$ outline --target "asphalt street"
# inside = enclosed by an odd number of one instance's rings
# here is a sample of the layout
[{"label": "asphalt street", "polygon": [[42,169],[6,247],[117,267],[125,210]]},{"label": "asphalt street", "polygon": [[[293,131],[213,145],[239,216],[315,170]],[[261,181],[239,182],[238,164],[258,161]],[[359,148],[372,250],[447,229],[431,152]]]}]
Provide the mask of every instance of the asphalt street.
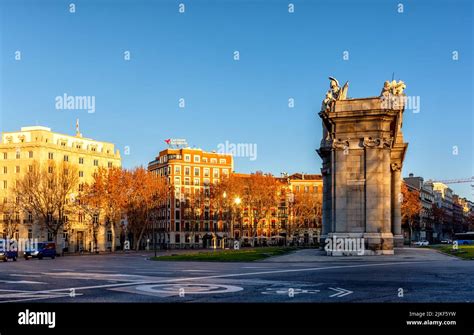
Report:
[{"label": "asphalt street", "polygon": [[321,255],[319,250],[309,249],[261,261],[244,263],[190,262],[158,262],[149,260],[151,253],[144,252],[121,254],[67,256],[54,259],[0,262],[0,302],[174,302],[178,301],[189,302],[474,302],[474,261],[460,260],[431,250],[411,249],[398,249],[395,256],[343,257],[336,258]]}]

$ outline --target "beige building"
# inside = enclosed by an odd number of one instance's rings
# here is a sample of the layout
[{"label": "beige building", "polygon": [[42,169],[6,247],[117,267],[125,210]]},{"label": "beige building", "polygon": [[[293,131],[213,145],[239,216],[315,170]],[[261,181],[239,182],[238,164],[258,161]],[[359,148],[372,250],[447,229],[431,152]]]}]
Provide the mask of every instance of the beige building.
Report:
[{"label": "beige building", "polygon": [[[76,124],[76,135],[72,136],[54,132],[49,128],[41,126],[22,127],[20,131],[8,132],[3,132],[1,136],[0,149],[0,201],[7,202],[12,200],[12,191],[16,181],[37,162],[41,166],[52,160],[58,164],[64,161],[76,165],[79,176],[79,189],[82,184],[92,181],[93,175],[98,167],[121,167],[121,159],[119,151],[115,149],[114,144],[95,140],[83,137]],[[92,235],[89,224],[85,221],[83,213],[78,212],[68,216],[68,222],[64,228],[63,234],[59,234],[57,243],[68,252],[74,252],[82,250],[92,250]],[[52,235],[29,214],[16,212],[15,219],[19,224],[14,238],[36,238],[40,241],[52,240]],[[111,245],[111,234],[104,227],[99,231],[98,250],[106,250]],[[5,236],[5,227],[8,214],[0,213],[0,230]]]}]

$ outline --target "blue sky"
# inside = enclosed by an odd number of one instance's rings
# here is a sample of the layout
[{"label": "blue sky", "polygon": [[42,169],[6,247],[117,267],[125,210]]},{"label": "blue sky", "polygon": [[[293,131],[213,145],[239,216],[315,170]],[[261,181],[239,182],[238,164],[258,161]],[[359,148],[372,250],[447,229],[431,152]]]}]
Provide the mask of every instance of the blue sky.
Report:
[{"label": "blue sky", "polygon": [[[349,97],[378,96],[385,80],[391,79],[393,73],[407,84],[406,94],[420,97],[420,112],[405,111],[403,129],[409,146],[403,172],[434,179],[466,178],[473,175],[473,117],[472,26],[473,6],[469,0],[448,1],[287,1],[238,0],[204,1],[200,0],[162,1],[101,0],[47,1],[0,0],[0,58],[0,131],[12,131],[26,125],[45,125],[58,132],[73,134],[76,118],[80,118],[81,130],[86,137],[113,142],[122,153],[125,146],[130,146],[130,155],[123,155],[123,166],[147,165],[165,145],[164,138],[186,138],[191,145],[214,151],[223,142],[257,144],[257,159],[235,158],[235,170],[241,172],[261,170],[278,174],[283,171],[292,172],[319,173],[321,161],[315,152],[321,138],[321,122],[317,114],[329,84],[327,77],[333,75],[341,82],[350,81]],[[55,109],[55,96],[64,95],[91,95],[96,97],[96,113]],[[453,189],[462,195],[474,198],[469,184],[454,184]],[[180,1],[186,6],[184,15],[177,12]],[[295,3],[295,13],[288,13],[289,2]],[[295,108],[288,108],[289,97],[295,98]],[[71,1],[76,5],[76,13],[68,12]],[[185,109],[178,107],[179,98],[185,98]],[[452,60],[452,51],[459,51],[459,60]],[[130,62],[123,59],[127,49],[131,54]],[[240,61],[234,61],[233,53],[240,51]],[[399,2],[404,4],[404,13],[397,12]],[[15,60],[15,51],[21,51],[21,61]],[[349,51],[349,60],[343,60],[343,51]],[[458,155],[453,155],[453,146],[458,148]]]}]

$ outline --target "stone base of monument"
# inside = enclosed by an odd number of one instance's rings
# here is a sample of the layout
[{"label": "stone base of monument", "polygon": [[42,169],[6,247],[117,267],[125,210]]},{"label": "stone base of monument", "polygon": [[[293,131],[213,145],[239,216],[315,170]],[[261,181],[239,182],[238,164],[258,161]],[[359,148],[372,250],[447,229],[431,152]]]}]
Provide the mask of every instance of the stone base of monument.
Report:
[{"label": "stone base of monument", "polygon": [[363,256],[386,255],[393,255],[394,253],[393,247],[394,243],[393,233],[329,233],[325,239],[321,241],[322,248],[325,250],[328,256]]},{"label": "stone base of monument", "polygon": [[400,248],[404,246],[404,239],[403,235],[394,235],[393,239],[393,243],[395,248]]}]

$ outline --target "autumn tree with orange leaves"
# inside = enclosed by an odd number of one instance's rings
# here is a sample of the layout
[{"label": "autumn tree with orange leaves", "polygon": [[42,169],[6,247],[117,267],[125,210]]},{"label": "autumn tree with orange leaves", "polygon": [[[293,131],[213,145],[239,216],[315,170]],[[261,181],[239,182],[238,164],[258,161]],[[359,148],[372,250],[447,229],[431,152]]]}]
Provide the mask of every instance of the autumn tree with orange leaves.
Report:
[{"label": "autumn tree with orange leaves", "polygon": [[105,222],[106,227],[110,229],[112,237],[111,247],[111,251],[115,251],[116,245],[117,227],[120,221],[122,214],[124,208],[130,192],[127,186],[124,172],[121,168],[115,167],[109,168],[99,167],[93,177],[93,181],[85,187],[89,192],[83,192],[80,196],[85,202],[91,206],[95,206],[95,210],[91,208],[92,211],[99,211],[104,214]]},{"label": "autumn tree with orange leaves", "polygon": [[320,194],[312,192],[295,192],[293,196],[293,202],[291,207],[292,213],[292,219],[288,225],[288,235],[291,236],[301,229],[312,228],[320,228],[322,216],[322,200]]},{"label": "autumn tree with orange leaves", "polygon": [[401,210],[402,219],[406,224],[409,230],[409,240],[412,241],[412,236],[416,223],[419,218],[422,207],[420,197],[420,191],[413,189],[409,189],[405,183],[402,183],[401,191],[402,195],[402,199]]},{"label": "autumn tree with orange leaves", "polygon": [[124,178],[124,185],[127,189],[127,197],[123,209],[126,214],[128,222],[128,230],[132,233],[134,241],[133,245],[137,251],[141,244],[145,232],[149,231],[157,221],[159,208],[165,199],[167,192],[167,187],[166,178],[147,171],[142,166],[129,171],[123,170]]}]

